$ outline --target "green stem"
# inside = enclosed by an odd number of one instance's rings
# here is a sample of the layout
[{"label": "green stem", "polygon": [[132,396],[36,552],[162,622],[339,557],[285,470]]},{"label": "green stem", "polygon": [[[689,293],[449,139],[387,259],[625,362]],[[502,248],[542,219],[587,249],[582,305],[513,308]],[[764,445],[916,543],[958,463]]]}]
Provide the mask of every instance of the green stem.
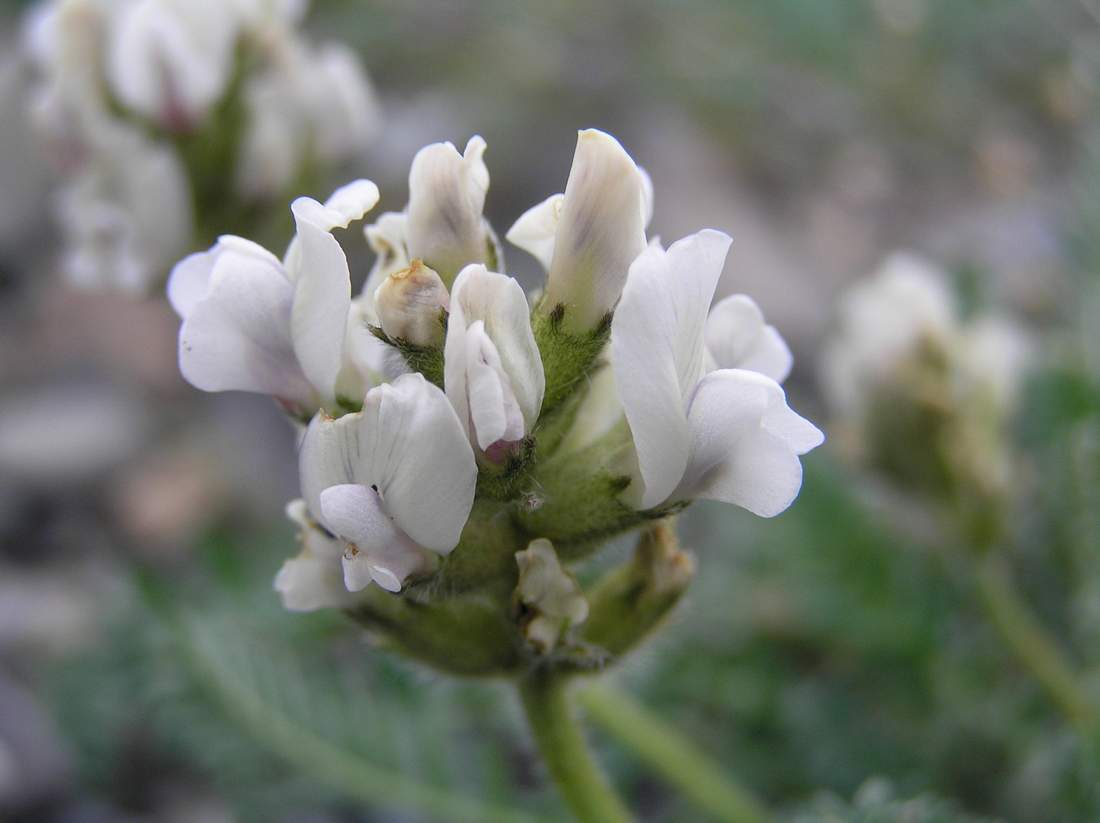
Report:
[{"label": "green stem", "polygon": [[732,823],[770,823],[772,817],[760,802],[746,789],[732,782],[717,765],[681,734],[624,693],[603,685],[586,688],[578,694],[578,702],[591,720],[628,745],[631,750],[648,763],[671,784],[677,788],[700,809],[710,813],[715,819]]},{"label": "green stem", "polygon": [[200,634],[181,618],[174,625],[185,657],[213,696],[246,732],[284,760],[340,792],[372,806],[416,810],[440,819],[464,823],[540,823],[544,819],[520,811],[497,807],[421,783],[396,772],[380,767],[327,741],[266,702],[224,668],[216,656],[208,653]]},{"label": "green stem", "polygon": [[582,730],[570,706],[563,676],[550,671],[538,670],[519,680],[519,693],[536,743],[556,784],[566,803],[582,823],[630,823],[633,817],[609,785],[600,767],[589,752]]},{"label": "green stem", "polygon": [[999,553],[991,550],[981,561],[976,574],[978,589],[986,613],[1005,643],[1034,676],[1067,719],[1084,736],[1091,739],[1096,735],[1098,727],[1097,713],[1070,664],[1054,639],[1044,630],[1014,586],[1009,569]]}]

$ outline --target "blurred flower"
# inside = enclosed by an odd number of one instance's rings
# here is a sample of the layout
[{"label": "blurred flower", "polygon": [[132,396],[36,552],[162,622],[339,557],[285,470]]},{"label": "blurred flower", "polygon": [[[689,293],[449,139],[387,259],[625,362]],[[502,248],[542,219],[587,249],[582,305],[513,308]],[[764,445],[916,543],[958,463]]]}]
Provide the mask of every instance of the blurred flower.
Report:
[{"label": "blurred flower", "polygon": [[913,255],[900,252],[889,257],[869,279],[855,285],[841,303],[836,330],[823,355],[822,366],[825,393],[833,410],[837,427],[853,452],[897,481],[943,498],[961,496],[989,503],[1003,498],[1011,473],[1005,426],[1014,409],[1033,346],[1024,331],[1008,317],[988,313],[964,319],[948,286],[945,274],[932,264]]},{"label": "blurred flower", "polygon": [[[38,72],[31,103],[32,120],[63,182],[60,215],[69,250],[63,260],[64,272],[81,285],[141,292],[163,276],[169,264],[187,250],[195,234],[210,236],[206,221],[248,220],[247,201],[279,195],[311,173],[352,157],[372,135],[377,117],[372,91],[352,52],[336,43],[315,47],[303,41],[294,26],[305,10],[305,3],[261,0],[44,0],[29,13],[24,27],[24,51]],[[236,193],[226,194],[226,180],[236,183]]]}]

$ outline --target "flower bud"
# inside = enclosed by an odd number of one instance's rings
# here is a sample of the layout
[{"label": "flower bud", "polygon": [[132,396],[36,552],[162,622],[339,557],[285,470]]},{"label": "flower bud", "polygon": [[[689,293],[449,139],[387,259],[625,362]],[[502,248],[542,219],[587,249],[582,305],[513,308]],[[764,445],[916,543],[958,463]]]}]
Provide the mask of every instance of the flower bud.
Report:
[{"label": "flower bud", "polygon": [[576,150],[560,211],[545,296],[540,305],[543,312],[552,313],[563,307],[562,318],[566,328],[574,334],[595,329],[620,298],[630,264],[646,248],[645,225],[647,207],[643,178],[634,162],[612,136],[590,128],[579,133]]},{"label": "flower bud", "polygon": [[378,288],[374,299],[381,326],[388,337],[422,347],[439,347],[443,344],[444,332],[441,317],[449,302],[449,294],[438,274],[415,258],[409,266],[389,275]]},{"label": "flower bud", "polygon": [[489,184],[489,173],[482,158],[487,144],[480,136],[474,136],[461,156],[450,142],[429,145],[419,151],[413,161],[409,178],[410,199],[407,208],[407,247],[410,258],[420,258],[437,271],[445,284],[451,284],[461,268],[469,263],[488,263],[489,238],[482,213]]},{"label": "flower bud", "polygon": [[516,591],[517,599],[527,612],[522,629],[525,638],[539,653],[546,654],[554,649],[563,635],[571,628],[584,622],[588,615],[588,604],[575,578],[562,567],[550,541],[541,538],[531,542],[526,550],[517,552],[515,556],[519,569],[519,580]]}]

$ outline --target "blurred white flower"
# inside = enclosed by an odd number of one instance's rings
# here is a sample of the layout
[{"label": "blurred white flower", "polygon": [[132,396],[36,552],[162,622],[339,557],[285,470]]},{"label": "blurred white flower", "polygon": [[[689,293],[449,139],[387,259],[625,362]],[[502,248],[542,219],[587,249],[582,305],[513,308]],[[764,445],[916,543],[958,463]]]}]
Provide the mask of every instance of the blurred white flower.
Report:
[{"label": "blurred white flower", "polygon": [[472,264],[463,269],[454,283],[444,354],[444,370],[446,391],[473,444],[493,462],[499,462],[513,445],[522,439],[533,428],[541,407],[545,385],[542,361],[531,329],[530,312],[524,292],[515,279],[490,271],[484,265]]},{"label": "blurred white flower", "polygon": [[112,93],[123,106],[170,131],[187,131],[196,127],[227,90],[234,67],[234,49],[241,23],[235,4],[224,0],[132,0],[114,5],[106,47],[106,74]]},{"label": "blurred white flower", "polygon": [[362,411],[333,420],[320,413],[309,426],[300,449],[301,489],[312,517],[345,543],[341,558],[345,587],[351,591],[360,591],[372,581],[391,591],[398,591],[409,576],[430,568],[430,554],[447,555],[457,544],[473,503],[477,469],[467,438],[444,393],[417,374],[409,374],[367,392]]},{"label": "blurred white flower", "polygon": [[247,81],[244,91],[247,121],[237,173],[237,186],[248,196],[272,196],[292,185],[301,172],[304,158],[323,165],[332,165],[356,156],[375,134],[379,121],[378,107],[373,90],[354,53],[341,44],[329,43],[316,48],[284,33],[268,43],[269,64]]},{"label": "blurred white flower", "polygon": [[146,293],[159,271],[166,271],[187,247],[192,231],[191,203],[185,173],[173,151],[147,138],[139,130],[122,124],[103,122],[91,135],[87,160],[58,193],[58,215],[64,230],[65,248],[61,261],[63,271],[74,285],[92,289],[115,289],[135,294]]},{"label": "blurred white flower", "polygon": [[253,242],[227,235],[208,251],[190,255],[174,267],[168,285],[169,300],[183,319],[179,337],[181,373],[196,387],[209,391],[240,390],[270,394],[299,414],[311,414],[319,405],[334,410],[341,401],[359,396],[370,383],[370,375],[354,362],[349,337],[356,338],[359,312],[352,300],[348,262],[332,230],[358,220],[378,202],[377,186],[363,179],[338,189],[324,205],[309,198],[299,198],[292,206],[298,231],[284,262]]},{"label": "blurred white flower", "polygon": [[943,273],[926,261],[912,254],[901,252],[890,255],[870,278],[855,284],[840,304],[837,330],[825,352],[823,364],[824,388],[831,405],[843,414],[857,415],[861,413],[875,384],[891,375],[900,361],[916,349],[922,342],[940,346],[953,334],[957,325],[954,306]]},{"label": "blurred white flower", "polygon": [[639,504],[643,509],[698,496],[738,504],[762,516],[774,516],[788,507],[801,487],[802,471],[799,457],[823,441],[820,430],[788,408],[782,388],[771,378],[742,368],[707,371],[705,337],[707,315],[731,239],[719,232],[705,230],[675,243],[666,251],[651,245],[634,262],[611,328],[612,367],[637,456],[641,484]]},{"label": "blurred white flower", "polygon": [[[170,262],[184,251],[193,233],[192,214],[203,220],[211,210],[226,211],[225,199],[271,197],[296,184],[307,170],[314,173],[355,156],[372,136],[379,118],[373,93],[353,51],[339,44],[310,45],[295,27],[308,5],[301,0],[44,0],[28,13],[23,31],[23,50],[36,70],[37,84],[31,96],[31,116],[46,151],[70,192],[63,197],[62,220],[70,252],[65,268],[79,283],[140,289],[160,280]],[[225,190],[226,183],[235,183],[236,195]]]}]

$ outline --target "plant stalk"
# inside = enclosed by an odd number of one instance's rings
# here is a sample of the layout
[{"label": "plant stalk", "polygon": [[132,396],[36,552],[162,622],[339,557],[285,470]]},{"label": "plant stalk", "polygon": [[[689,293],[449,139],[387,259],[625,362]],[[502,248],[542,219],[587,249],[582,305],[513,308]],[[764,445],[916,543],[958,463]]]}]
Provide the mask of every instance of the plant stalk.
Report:
[{"label": "plant stalk", "polygon": [[1017,590],[1003,557],[995,551],[990,551],[981,560],[976,573],[977,586],[983,606],[990,620],[1007,646],[1030,671],[1068,721],[1087,739],[1095,739],[1099,727],[1096,710],[1079,680],[1072,665],[1066,658],[1055,639],[1045,631]]},{"label": "plant stalk", "polygon": [[581,823],[631,823],[633,817],[609,784],[601,768],[590,753],[581,728],[570,704],[564,676],[549,670],[540,669],[524,677],[518,684],[521,700],[535,740],[550,773],[568,807]]},{"label": "plant stalk", "polygon": [[682,735],[629,696],[611,687],[602,685],[586,688],[578,694],[578,701],[587,717],[623,742],[701,810],[726,823],[771,823],[772,818],[762,803],[746,789],[731,781],[717,765]]}]

